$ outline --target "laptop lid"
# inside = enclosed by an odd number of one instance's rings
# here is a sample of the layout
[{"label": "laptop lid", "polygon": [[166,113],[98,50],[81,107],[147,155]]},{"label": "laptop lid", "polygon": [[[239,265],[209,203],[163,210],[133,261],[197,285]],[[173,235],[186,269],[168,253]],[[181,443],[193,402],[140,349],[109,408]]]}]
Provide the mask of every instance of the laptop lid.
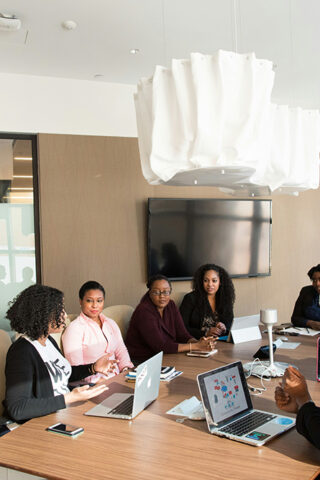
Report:
[{"label": "laptop lid", "polygon": [[259,326],[260,322],[260,315],[258,314],[253,315],[234,318],[231,326],[229,334],[228,341],[232,342],[236,344],[258,339],[262,338]]},{"label": "laptop lid", "polygon": [[238,361],[201,374],[197,376],[198,385],[202,399],[209,431],[224,426],[229,422],[244,414],[249,412],[253,408],[242,365],[242,363]]},{"label": "laptop lid", "polygon": [[138,366],[136,372],[136,377],[133,406],[132,415],[132,419],[136,416],[158,397],[160,381],[161,368],[162,364],[163,352],[160,352]]}]

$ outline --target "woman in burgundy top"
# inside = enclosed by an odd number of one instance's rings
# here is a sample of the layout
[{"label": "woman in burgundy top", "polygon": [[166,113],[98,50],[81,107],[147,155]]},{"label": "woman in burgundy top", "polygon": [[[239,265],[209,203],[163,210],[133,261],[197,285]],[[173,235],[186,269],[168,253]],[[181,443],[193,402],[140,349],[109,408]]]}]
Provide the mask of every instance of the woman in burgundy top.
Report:
[{"label": "woman in burgundy top", "polygon": [[148,291],[142,298],[134,312],[129,327],[125,343],[128,349],[130,356],[136,363],[144,360],[163,350],[164,354],[171,353],[186,352],[194,350],[204,350],[209,351],[213,349],[215,345],[215,340],[211,337],[204,337],[199,340],[194,339],[188,332],[185,327],[180,313],[175,304],[170,298],[171,290],[172,290],[170,281],[164,276],[159,274],[150,278],[147,284]]}]

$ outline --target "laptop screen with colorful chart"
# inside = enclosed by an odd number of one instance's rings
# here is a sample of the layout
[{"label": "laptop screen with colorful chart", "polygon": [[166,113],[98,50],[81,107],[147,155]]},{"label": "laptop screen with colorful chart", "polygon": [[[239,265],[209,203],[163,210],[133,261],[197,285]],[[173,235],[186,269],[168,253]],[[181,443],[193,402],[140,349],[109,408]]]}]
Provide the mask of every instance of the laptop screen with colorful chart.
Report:
[{"label": "laptop screen with colorful chart", "polygon": [[258,446],[262,445],[275,436],[291,428],[296,424],[293,418],[282,416],[268,412],[253,409],[251,399],[243,369],[241,362],[236,362],[231,364],[218,368],[202,374],[198,375],[198,382],[207,422],[210,433],[226,437],[231,439]]}]

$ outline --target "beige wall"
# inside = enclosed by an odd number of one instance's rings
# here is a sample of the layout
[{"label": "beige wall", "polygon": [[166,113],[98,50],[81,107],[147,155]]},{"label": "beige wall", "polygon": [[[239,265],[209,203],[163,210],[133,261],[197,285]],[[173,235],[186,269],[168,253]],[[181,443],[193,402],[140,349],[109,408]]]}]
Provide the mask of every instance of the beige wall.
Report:
[{"label": "beige wall", "polygon": [[[82,283],[93,278],[106,287],[108,305],[122,303],[135,306],[145,290],[146,272],[146,201],[148,197],[225,197],[218,189],[206,187],[170,187],[149,185],[142,176],[136,138],[100,137],[40,134],[39,140],[40,204],[43,282],[64,290],[67,311],[75,314],[78,310],[77,292]],[[309,282],[306,273],[310,266],[320,262],[318,207],[320,203],[320,190],[303,193],[298,197],[278,196],[273,197],[272,275],[268,277],[234,280],[237,295],[235,313],[241,315],[257,313],[260,308],[277,308],[280,322],[288,321],[299,289]],[[190,282],[175,282],[173,288],[176,293],[190,290]]]}]

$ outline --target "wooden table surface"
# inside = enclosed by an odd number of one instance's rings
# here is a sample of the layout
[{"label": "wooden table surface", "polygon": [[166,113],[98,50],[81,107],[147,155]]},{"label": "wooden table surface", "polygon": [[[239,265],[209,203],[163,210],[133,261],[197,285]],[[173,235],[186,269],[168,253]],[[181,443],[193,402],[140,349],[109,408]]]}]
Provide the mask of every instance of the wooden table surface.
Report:
[{"label": "wooden table surface", "polygon": [[[50,479],[118,479],[156,480],[171,479],[182,480],[195,478],[208,479],[244,479],[248,480],[279,479],[302,480],[311,478],[320,466],[320,452],[293,429],[262,447],[254,447],[208,434],[206,422],[186,420],[183,424],[176,422],[176,417],[165,414],[168,410],[183,400],[193,395],[199,396],[196,381],[197,374],[236,360],[252,361],[252,354],[260,347],[261,341],[253,341],[238,345],[219,343],[217,354],[209,359],[190,357],[181,354],[164,356],[164,365],[173,365],[185,373],[169,383],[161,382],[159,398],[132,421],[83,416],[84,412],[103,399],[101,398],[63,410],[54,414],[29,421],[0,440],[0,465]],[[292,341],[302,341],[303,345],[294,350],[277,350],[275,360],[295,364],[307,378],[311,394],[316,403],[320,404],[320,386],[315,380],[316,338],[300,337]],[[84,427],[84,433],[74,439],[46,432],[45,428],[57,422],[62,422]],[[253,397],[254,407],[279,413],[273,401],[274,389],[279,380],[274,379],[266,383],[267,390],[261,397]],[[132,388],[120,376],[110,381],[110,391],[127,391]],[[250,377],[249,383],[259,385],[261,380]],[[264,337],[263,344],[268,343]]]}]

